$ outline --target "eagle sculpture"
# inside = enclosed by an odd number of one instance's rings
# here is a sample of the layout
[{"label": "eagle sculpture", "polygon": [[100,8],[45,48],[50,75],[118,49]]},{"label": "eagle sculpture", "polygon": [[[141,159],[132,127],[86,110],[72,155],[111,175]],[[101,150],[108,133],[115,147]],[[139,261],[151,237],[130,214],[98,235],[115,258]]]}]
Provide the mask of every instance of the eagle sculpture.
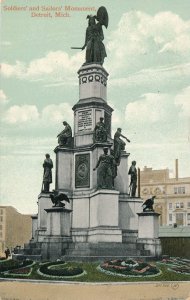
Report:
[{"label": "eagle sculpture", "polygon": [[70,201],[66,194],[63,193],[57,194],[57,192],[53,192],[55,193],[51,193],[50,196],[52,203],[54,204],[53,207],[65,207],[65,203],[62,202],[65,201],[69,203],[70,203]]},{"label": "eagle sculpture", "polygon": [[142,206],[143,206],[143,212],[148,211],[146,210],[150,211],[154,211],[153,207],[154,203],[154,198],[155,200],[156,196],[152,196],[154,197],[148,199],[144,202]]}]

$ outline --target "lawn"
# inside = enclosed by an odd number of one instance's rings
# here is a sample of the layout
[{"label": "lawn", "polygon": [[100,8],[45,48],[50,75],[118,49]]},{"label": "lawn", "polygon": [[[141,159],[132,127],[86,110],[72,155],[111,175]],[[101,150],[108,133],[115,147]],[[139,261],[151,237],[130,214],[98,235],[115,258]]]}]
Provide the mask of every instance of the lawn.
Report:
[{"label": "lawn", "polygon": [[[181,274],[168,270],[169,265],[165,263],[160,264],[159,262],[149,262],[149,263],[157,266],[157,268],[161,270],[161,274],[154,277],[148,277],[144,276],[140,277],[122,277],[115,275],[109,275],[97,270],[99,263],[93,263],[61,262],[54,262],[55,266],[48,265],[49,270],[53,272],[56,270],[58,274],[62,274],[61,271],[63,268],[67,268],[67,273],[71,274],[70,278],[61,276],[61,278],[57,277],[56,278],[46,277],[42,276],[38,271],[42,264],[36,263],[27,262],[15,263],[15,261],[9,260],[0,263],[0,278],[21,278],[43,280],[58,280],[63,281],[90,282],[116,282],[155,281],[190,281],[190,275],[185,274]],[[86,271],[84,275],[78,277],[72,276],[72,271],[75,276],[77,270],[80,272]],[[8,274],[8,270],[12,270],[14,274]],[[187,262],[188,267],[190,262]],[[20,269],[20,273],[23,275],[18,274]]]}]

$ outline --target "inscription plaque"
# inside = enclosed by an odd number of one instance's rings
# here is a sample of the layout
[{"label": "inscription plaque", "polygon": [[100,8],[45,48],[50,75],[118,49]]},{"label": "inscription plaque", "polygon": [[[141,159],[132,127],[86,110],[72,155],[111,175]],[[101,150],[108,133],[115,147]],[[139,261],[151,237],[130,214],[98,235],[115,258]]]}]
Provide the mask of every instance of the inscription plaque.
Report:
[{"label": "inscription plaque", "polygon": [[90,187],[90,155],[89,153],[87,154],[77,154],[75,157],[75,188],[79,188]]},{"label": "inscription plaque", "polygon": [[78,131],[88,130],[92,130],[92,110],[85,110],[83,111],[79,111],[78,114]]}]

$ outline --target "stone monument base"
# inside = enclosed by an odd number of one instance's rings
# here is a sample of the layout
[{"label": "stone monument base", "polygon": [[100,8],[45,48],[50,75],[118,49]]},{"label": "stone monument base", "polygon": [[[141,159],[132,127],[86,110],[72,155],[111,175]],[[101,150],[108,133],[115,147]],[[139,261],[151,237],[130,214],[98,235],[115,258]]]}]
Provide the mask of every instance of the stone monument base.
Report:
[{"label": "stone monument base", "polygon": [[[119,211],[119,191],[103,189],[94,192],[87,196],[83,195],[79,197],[75,197],[73,200],[73,209],[75,212],[73,215],[73,221],[72,236],[73,242],[79,242],[77,243],[86,242],[92,243],[107,242],[122,242],[122,232],[120,228],[118,223]],[[80,210],[80,214],[78,213]]]},{"label": "stone monument base", "polygon": [[153,256],[155,257],[159,257],[160,256],[162,251],[161,247],[161,243],[159,238],[159,218],[160,214],[153,211],[145,211],[147,212],[138,213],[139,220],[139,224],[137,244],[138,249],[139,249],[143,250],[146,255],[147,251],[149,253]]},{"label": "stone monument base", "polygon": [[71,237],[52,236],[47,236],[43,241],[41,244],[41,252],[42,260],[56,261],[54,260],[59,259],[62,257],[62,256],[66,254],[66,249],[70,248],[69,247],[69,244],[73,242],[72,241]]},{"label": "stone monument base", "polygon": [[162,252],[161,243],[160,239],[158,237],[157,239],[145,238],[144,239],[138,238],[137,241],[137,249],[140,250],[143,255],[149,255],[153,257],[160,257]]},{"label": "stone monument base", "polygon": [[136,215],[142,211],[142,207],[143,201],[141,198],[137,197],[131,197],[127,194],[121,194],[120,192],[119,199],[119,227],[123,230],[138,230],[138,215]]}]

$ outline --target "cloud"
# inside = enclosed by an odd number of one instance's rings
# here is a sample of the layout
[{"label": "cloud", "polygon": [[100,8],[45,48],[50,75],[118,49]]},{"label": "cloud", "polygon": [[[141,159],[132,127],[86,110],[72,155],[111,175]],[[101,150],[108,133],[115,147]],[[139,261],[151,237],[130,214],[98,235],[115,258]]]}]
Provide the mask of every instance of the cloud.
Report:
[{"label": "cloud", "polygon": [[6,63],[2,63],[1,66],[1,72],[2,76],[6,77],[4,78],[15,77],[22,78],[24,73],[25,73],[25,67],[24,63],[23,63],[19,61],[15,61],[17,62],[13,65],[8,64]]},{"label": "cloud", "polygon": [[169,52],[182,53],[187,54],[185,53],[189,53],[190,49],[190,36],[189,36],[186,34],[182,34],[181,36],[177,36],[175,39],[170,42],[166,43],[160,51],[160,53],[168,51]]},{"label": "cloud", "polygon": [[[175,61],[175,55],[179,55],[185,59],[188,58],[190,51],[190,22],[182,19],[177,15],[171,12],[160,12],[153,16],[152,16],[140,11],[131,11],[123,14],[119,22],[116,30],[111,33],[109,42],[108,42],[107,47],[110,54],[110,62],[113,70],[124,69],[128,72],[134,70],[141,69],[143,65],[148,65],[151,63],[156,65],[159,64],[171,63]],[[172,55],[167,63],[168,51]]]},{"label": "cloud", "polygon": [[65,120],[69,122],[71,122],[73,118],[73,113],[71,105],[67,103],[63,103],[58,105],[50,104],[43,108],[41,112],[40,113],[35,105],[26,105],[20,106],[16,105],[12,106],[6,111],[5,110],[3,119],[5,123],[10,124],[23,124],[23,123],[27,124],[27,123],[31,124],[31,123],[31,121],[36,121],[32,123],[32,125],[37,126],[38,128],[55,126],[55,124],[59,124]]},{"label": "cloud", "polygon": [[114,135],[114,131],[117,130],[115,129],[121,126],[121,121],[123,118],[123,111],[120,110],[116,108],[116,107],[113,103],[109,102],[109,104],[113,109],[114,110],[112,116],[112,126],[113,133]]},{"label": "cloud", "polygon": [[0,104],[4,104],[8,103],[8,99],[6,95],[3,90],[0,90]]},{"label": "cloud", "polygon": [[190,63],[183,63],[185,64],[181,64],[169,66],[164,66],[152,68],[143,69],[139,71],[122,78],[112,79],[109,82],[111,86],[128,87],[135,87],[143,84],[144,85],[152,86],[154,83],[156,87],[157,86],[165,85],[166,83],[169,85],[174,83],[170,80],[174,80],[180,77],[181,79],[183,78],[184,80],[189,78],[190,74]]},{"label": "cloud", "polygon": [[21,106],[16,105],[12,106],[5,112],[5,116],[4,118],[5,122],[11,124],[15,124],[24,123],[37,120],[39,118],[39,114],[36,106],[34,105],[25,105]]},{"label": "cloud", "polygon": [[179,110],[180,108],[180,115],[183,117],[190,117],[190,86],[187,87],[181,91],[182,92],[177,95],[176,94],[175,100],[175,104],[178,108]]},{"label": "cloud", "polygon": [[62,120],[65,120],[69,122],[73,119],[73,113],[71,105],[70,105],[67,103],[63,103],[59,105],[56,105],[52,104],[45,107],[42,111],[41,117],[44,122],[48,122],[59,123],[64,121]]},{"label": "cloud", "polygon": [[75,74],[76,70],[81,66],[83,59],[84,53],[80,52],[70,57],[66,52],[61,51],[57,51],[53,52],[51,51],[41,58],[32,60],[29,64],[23,63],[25,62],[18,61],[13,65],[6,63],[2,63],[1,68],[1,72],[3,76],[7,78],[14,77],[21,79],[30,80],[41,80],[46,81],[44,80],[58,81],[67,80],[65,81],[71,80]]},{"label": "cloud", "polygon": [[[7,46],[5,47],[10,46],[11,46],[11,42],[9,41],[1,41],[0,45],[3,46]],[[1,2],[1,1],[0,0],[0,2]]]},{"label": "cloud", "polygon": [[126,121],[130,122],[135,123],[137,122],[142,124],[159,122],[168,118],[168,110],[171,106],[171,100],[169,95],[165,94],[162,94],[148,93],[143,95],[142,94],[141,98],[133,102],[129,103],[126,107],[125,113],[125,117]]}]

